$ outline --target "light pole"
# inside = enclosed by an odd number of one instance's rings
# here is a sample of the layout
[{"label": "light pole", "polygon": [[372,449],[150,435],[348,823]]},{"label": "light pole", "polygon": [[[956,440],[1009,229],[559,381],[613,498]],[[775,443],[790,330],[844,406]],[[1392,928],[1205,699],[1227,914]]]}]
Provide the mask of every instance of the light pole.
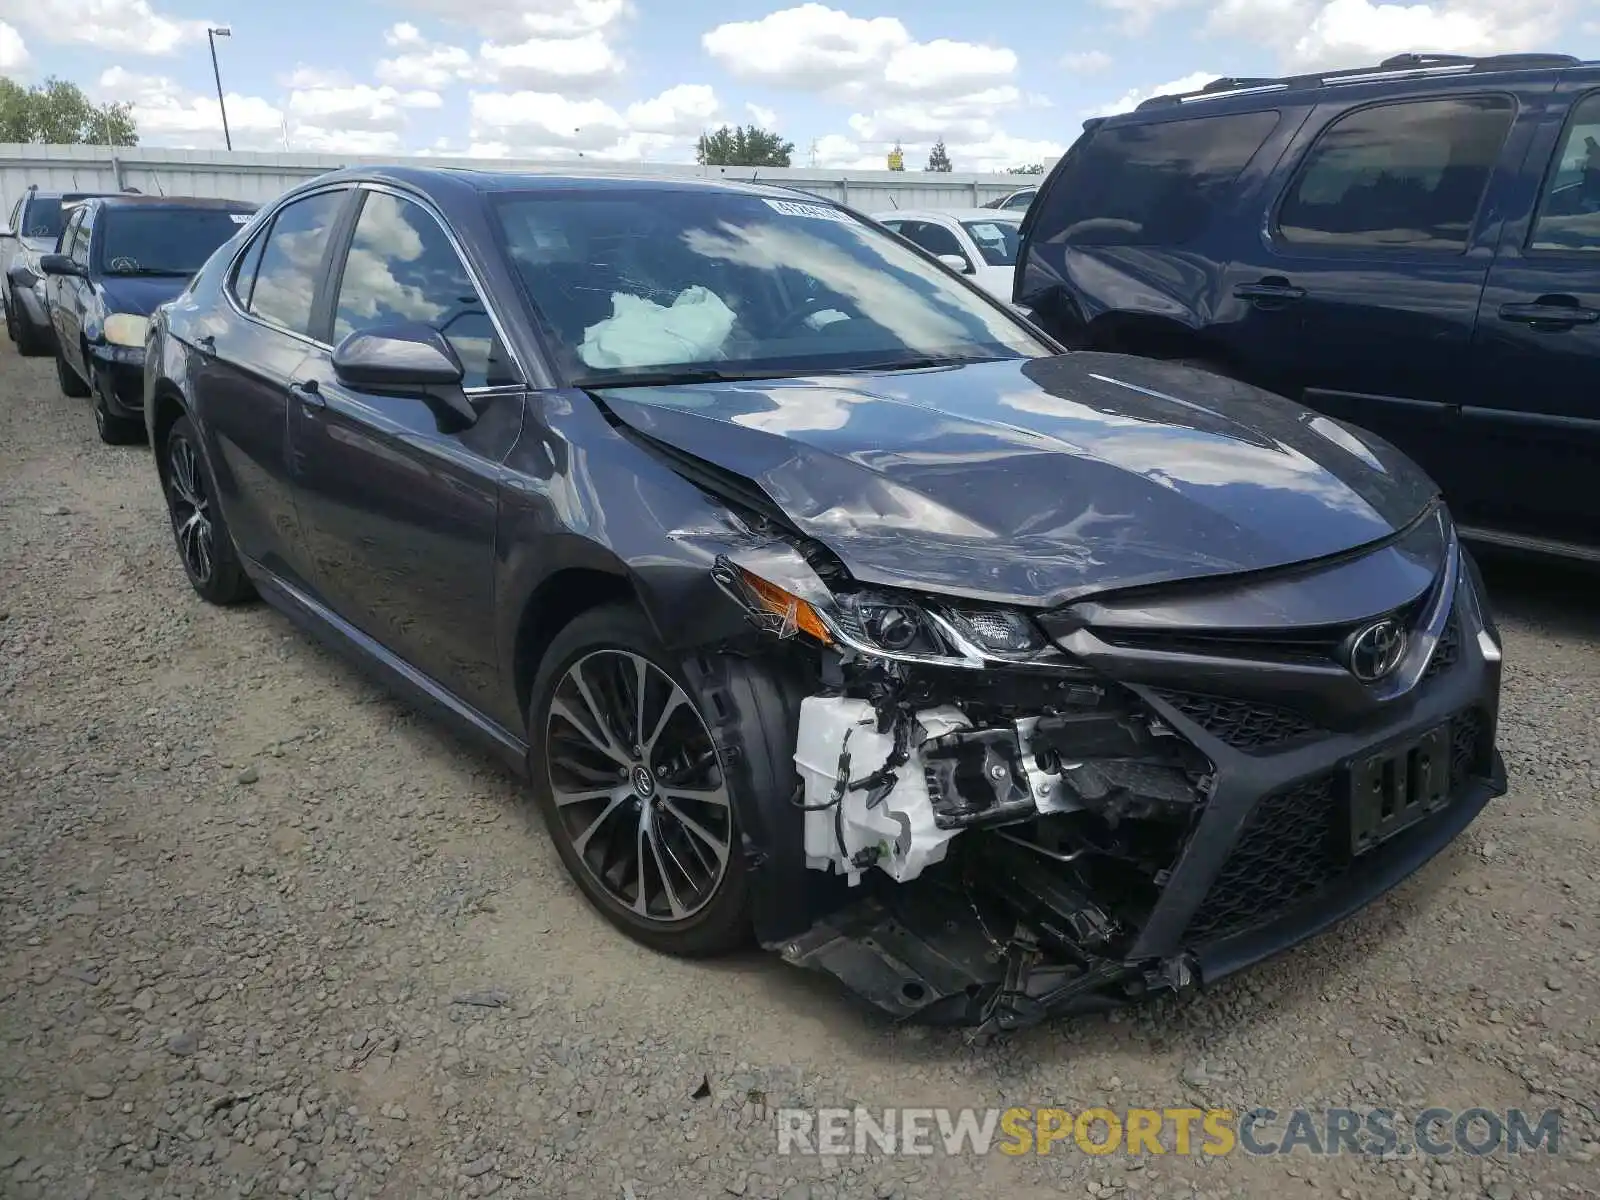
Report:
[{"label": "light pole", "polygon": [[221,84],[215,44],[215,37],[231,37],[231,27],[226,26],[208,27],[208,38],[224,132],[226,148],[231,151],[231,136],[228,126],[223,90]]}]

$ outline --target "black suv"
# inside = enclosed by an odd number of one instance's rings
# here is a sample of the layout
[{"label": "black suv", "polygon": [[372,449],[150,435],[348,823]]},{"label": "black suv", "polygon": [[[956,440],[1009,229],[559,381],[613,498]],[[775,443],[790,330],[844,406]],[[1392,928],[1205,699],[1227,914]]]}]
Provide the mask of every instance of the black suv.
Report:
[{"label": "black suv", "polygon": [[1404,55],[1365,69],[1278,79],[1219,79],[1196,93],[1153,98],[1129,113],[1092,121],[1045,181],[1024,222],[1014,294],[1047,329],[1072,345],[1182,359],[1278,392],[1383,435],[1421,463],[1438,481],[1470,537],[1506,545],[1600,560],[1600,492],[1590,481],[1600,457],[1600,65],[1558,55],[1451,56]]}]

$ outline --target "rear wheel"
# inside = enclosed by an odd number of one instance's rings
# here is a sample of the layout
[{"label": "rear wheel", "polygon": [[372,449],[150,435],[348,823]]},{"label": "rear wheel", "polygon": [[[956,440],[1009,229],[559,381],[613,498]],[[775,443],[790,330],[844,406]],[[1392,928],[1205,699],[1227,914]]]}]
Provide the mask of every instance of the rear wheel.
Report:
[{"label": "rear wheel", "polygon": [[216,605],[231,605],[251,598],[255,592],[243,570],[220,507],[216,504],[216,488],[200,451],[198,434],[186,415],[171,425],[158,452],[164,455],[161,475],[177,549],[192,586],[201,597]]},{"label": "rear wheel", "polygon": [[749,888],[740,842],[733,781],[704,715],[706,700],[659,643],[644,615],[631,607],[609,606],[580,615],[556,636],[534,681],[530,711],[533,792],[564,864],[592,904],[612,923],[639,942],[666,953],[697,957],[724,952],[749,940]]},{"label": "rear wheel", "polygon": [[90,395],[89,385],[76,374],[66,361],[59,347],[55,355],[55,365],[60,389],[65,396],[72,398],[81,398]]},{"label": "rear wheel", "polygon": [[6,311],[8,333],[21,355],[31,357],[41,356],[49,351],[46,340],[33,326],[24,313],[14,285],[8,285]]}]

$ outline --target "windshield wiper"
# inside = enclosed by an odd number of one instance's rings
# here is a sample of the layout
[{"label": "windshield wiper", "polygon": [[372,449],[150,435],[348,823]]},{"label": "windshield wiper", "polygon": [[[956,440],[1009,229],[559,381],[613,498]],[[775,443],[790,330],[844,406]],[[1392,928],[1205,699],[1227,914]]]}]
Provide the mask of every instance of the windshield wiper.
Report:
[{"label": "windshield wiper", "polygon": [[726,370],[706,367],[688,367],[684,368],[608,373],[600,373],[576,377],[572,382],[573,386],[586,389],[596,389],[641,386],[660,386],[714,382],[736,382],[762,379],[791,378],[804,373],[789,369]]},{"label": "windshield wiper", "polygon": [[913,355],[904,357],[870,361],[846,366],[819,373],[846,373],[906,370],[963,365],[975,363],[1000,361],[1013,356],[981,355]]},{"label": "windshield wiper", "polygon": [[186,277],[194,273],[190,271],[161,268],[151,268],[142,267],[132,269],[108,270],[106,274],[120,277],[139,276]]}]

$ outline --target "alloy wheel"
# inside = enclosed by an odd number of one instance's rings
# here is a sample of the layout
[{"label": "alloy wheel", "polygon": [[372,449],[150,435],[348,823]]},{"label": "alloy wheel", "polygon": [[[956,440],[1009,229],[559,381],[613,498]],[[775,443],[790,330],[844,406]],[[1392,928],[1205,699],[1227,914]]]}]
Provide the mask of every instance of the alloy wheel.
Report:
[{"label": "alloy wheel", "polygon": [[169,441],[168,493],[172,519],[181,555],[190,574],[199,583],[204,584],[210,580],[215,567],[214,535],[210,507],[196,450],[187,438],[175,434]]},{"label": "alloy wheel", "polygon": [[547,715],[545,755],[551,792],[562,832],[586,871],[613,900],[640,918],[670,926],[692,918],[713,900],[728,870],[734,825],[726,782],[710,732],[683,688],[664,671],[639,653],[598,649],[569,666],[553,694]]}]

